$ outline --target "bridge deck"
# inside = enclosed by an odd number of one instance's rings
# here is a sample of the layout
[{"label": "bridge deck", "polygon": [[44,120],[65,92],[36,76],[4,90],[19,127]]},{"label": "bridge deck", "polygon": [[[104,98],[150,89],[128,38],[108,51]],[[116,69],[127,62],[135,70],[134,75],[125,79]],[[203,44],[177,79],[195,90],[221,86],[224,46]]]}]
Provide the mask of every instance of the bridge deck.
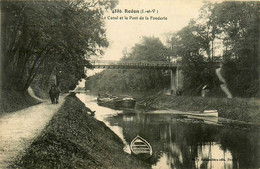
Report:
[{"label": "bridge deck", "polygon": [[[180,67],[181,66],[181,62],[176,61],[172,62],[160,61],[128,61],[120,62],[122,61],[104,60],[89,60],[92,66],[92,68],[97,69],[175,69]],[[204,62],[200,64],[212,64],[217,67],[221,66],[220,65],[220,62],[213,62],[215,63],[209,62]]]},{"label": "bridge deck", "polygon": [[179,64],[181,63],[164,62],[160,61],[152,62],[137,62],[129,61],[125,62],[111,61],[106,61],[100,60],[102,61],[90,61],[91,65],[92,63],[92,68],[101,69],[174,69],[181,65]]}]

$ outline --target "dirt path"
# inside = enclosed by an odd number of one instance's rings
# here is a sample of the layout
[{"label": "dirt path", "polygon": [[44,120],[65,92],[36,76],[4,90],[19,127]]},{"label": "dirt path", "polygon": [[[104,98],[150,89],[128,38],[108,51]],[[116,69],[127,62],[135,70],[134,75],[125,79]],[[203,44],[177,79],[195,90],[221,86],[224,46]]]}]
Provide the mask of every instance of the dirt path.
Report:
[{"label": "dirt path", "polygon": [[60,104],[51,104],[50,100],[45,100],[40,104],[9,114],[4,115],[0,117],[0,168],[3,169],[8,167],[12,161],[17,155],[21,155],[22,153],[32,142],[41,132],[52,117],[58,110],[64,102],[65,95],[60,97]]},{"label": "dirt path", "polygon": [[226,81],[225,80],[222,76],[220,71],[221,69],[222,68],[218,68],[217,70],[216,68],[216,73],[220,81],[224,83],[220,85],[220,86],[222,90],[227,96],[227,98],[232,98],[232,95],[227,87]]}]

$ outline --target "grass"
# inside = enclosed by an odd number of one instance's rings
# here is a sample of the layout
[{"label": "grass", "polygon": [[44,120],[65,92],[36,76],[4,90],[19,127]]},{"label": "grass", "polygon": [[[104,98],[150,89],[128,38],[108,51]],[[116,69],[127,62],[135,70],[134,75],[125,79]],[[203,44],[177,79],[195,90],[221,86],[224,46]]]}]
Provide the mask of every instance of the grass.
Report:
[{"label": "grass", "polygon": [[168,96],[162,94],[158,95],[155,95],[149,98],[150,102],[153,102],[149,105],[155,109],[174,109],[182,111],[198,111],[202,112],[210,109],[218,110],[219,114],[219,117],[227,118],[231,119],[260,124],[260,100],[256,98],[235,98],[231,99],[225,98],[201,97],[176,96]]},{"label": "grass", "polygon": [[11,166],[14,168],[109,168],[113,169],[120,168],[149,168],[149,166],[123,151],[124,146],[119,137],[115,134],[102,122],[100,122],[88,115],[84,104],[79,99],[74,96],[68,96],[65,101],[64,105],[60,108],[58,112],[49,123],[44,130],[41,136],[37,138],[27,150],[23,156],[17,159],[15,163]]},{"label": "grass", "polygon": [[14,111],[20,110],[24,108],[26,108],[30,106],[38,104],[38,101],[37,101],[31,97],[29,95],[27,92],[20,92],[12,90],[7,90],[3,89],[2,91],[1,89],[1,93],[0,95],[1,99],[0,104],[0,114],[13,112]]}]

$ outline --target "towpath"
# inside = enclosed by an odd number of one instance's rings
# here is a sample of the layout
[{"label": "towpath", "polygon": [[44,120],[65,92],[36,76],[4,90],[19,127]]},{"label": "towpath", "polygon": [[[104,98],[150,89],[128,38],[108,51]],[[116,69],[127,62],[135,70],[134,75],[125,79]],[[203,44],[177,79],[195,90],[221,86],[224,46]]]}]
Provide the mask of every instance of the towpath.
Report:
[{"label": "towpath", "polygon": [[12,113],[6,114],[0,117],[0,168],[3,169],[7,168],[18,155],[22,155],[26,148],[28,148],[34,139],[41,133],[44,128],[48,123],[64,102],[65,94],[59,98],[59,104],[53,104],[48,100],[42,100],[41,99],[42,103]]}]

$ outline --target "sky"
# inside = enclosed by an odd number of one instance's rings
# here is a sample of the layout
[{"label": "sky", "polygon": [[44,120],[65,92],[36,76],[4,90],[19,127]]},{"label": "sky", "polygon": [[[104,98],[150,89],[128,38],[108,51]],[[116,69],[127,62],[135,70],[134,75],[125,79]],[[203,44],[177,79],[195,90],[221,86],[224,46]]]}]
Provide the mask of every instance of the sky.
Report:
[{"label": "sky", "polygon": [[[203,1],[197,0],[119,0],[119,4],[117,5],[115,9],[121,10],[122,13],[112,13],[112,11],[105,14],[105,21],[107,32],[106,32],[110,45],[105,51],[105,53],[102,59],[105,60],[119,60],[122,56],[122,51],[125,47],[129,53],[131,49],[136,43],[141,43],[142,36],[150,36],[159,37],[164,43],[166,39],[165,34],[171,32],[175,32],[188,25],[190,19],[198,17],[200,7],[203,5]],[[126,13],[124,9],[131,10],[138,10],[141,12],[142,9],[146,11],[150,9],[150,13],[142,13],[144,14],[136,13]],[[167,17],[167,20],[151,20],[150,18],[151,16],[156,17]],[[145,16],[149,18],[149,20],[140,20],[140,17],[145,17]],[[124,19],[120,20],[120,17],[124,17],[128,17],[129,20]],[[131,17],[138,17],[138,20],[129,19]],[[119,17],[116,19],[111,19],[111,17]]]},{"label": "sky", "polygon": [[[121,11],[121,13],[117,12],[108,11],[105,15],[105,21],[106,33],[110,46],[104,51],[105,53],[101,60],[119,60],[123,56],[122,51],[127,48],[127,52],[131,52],[131,48],[137,43],[141,42],[143,36],[153,37],[158,37],[164,44],[166,40],[166,34],[176,32],[180,30],[184,27],[188,25],[189,21],[193,18],[197,18],[199,14],[199,10],[203,4],[203,0],[118,0],[119,2],[114,10]],[[151,20],[150,18],[151,16],[156,17],[167,17],[167,20]],[[135,10],[140,12],[138,13],[126,13],[124,9],[131,10]],[[94,71],[88,71],[88,74],[91,75],[101,71],[99,69]],[[148,17],[148,20],[141,20],[140,17]],[[137,20],[130,19],[130,17],[137,17]],[[143,10],[149,13],[139,13]],[[128,21],[124,18],[128,16]],[[211,0],[212,2],[217,0]],[[121,16],[123,19],[120,19]]]}]

